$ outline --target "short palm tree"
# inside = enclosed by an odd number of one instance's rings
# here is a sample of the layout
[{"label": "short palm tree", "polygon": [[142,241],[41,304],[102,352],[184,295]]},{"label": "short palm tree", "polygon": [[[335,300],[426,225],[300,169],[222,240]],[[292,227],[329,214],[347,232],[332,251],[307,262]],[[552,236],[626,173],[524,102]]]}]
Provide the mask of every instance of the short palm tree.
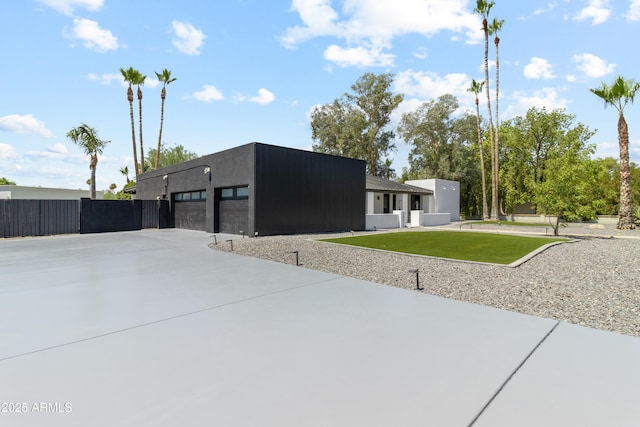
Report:
[{"label": "short palm tree", "polygon": [[119,170],[122,175],[125,176],[126,180],[126,184],[129,184],[130,182],[128,166],[125,166],[121,168]]},{"label": "short palm tree", "polygon": [[156,75],[159,81],[163,83],[163,87],[161,93],[161,110],[160,127],[155,160],[155,169],[159,168],[160,155],[161,149],[161,143],[163,127],[164,117],[164,109],[166,94],[166,86],[176,80],[178,78],[171,78],[171,71],[167,69],[163,69],[161,73],[155,72]]},{"label": "short palm tree", "polygon": [[482,16],[483,30],[485,37],[484,62],[485,74],[485,81],[487,104],[489,119],[489,129],[491,148],[492,196],[491,207],[491,220],[498,220],[498,168],[498,164],[496,156],[497,151],[496,149],[490,97],[489,80],[488,49],[488,39],[489,33],[488,22],[488,18],[491,8],[495,5],[495,1],[477,0],[474,12]]},{"label": "short palm tree", "polygon": [[482,186],[482,216],[484,220],[489,219],[486,195],[486,184],[485,169],[483,149],[483,140],[482,136],[480,115],[479,108],[479,95],[482,91],[485,82],[472,79],[471,86],[466,90],[475,94],[475,99],[477,119],[477,124],[478,142],[480,158],[480,163]]},{"label": "short palm tree", "polygon": [[98,154],[102,154],[104,147],[111,141],[104,141],[99,139],[96,130],[83,122],[80,126],[72,128],[67,134],[67,137],[73,141],[77,145],[82,148],[85,153],[90,156],[90,169],[91,173],[90,184],[90,199],[96,199],[96,170],[98,162]]},{"label": "short palm tree", "polygon": [[130,115],[131,125],[132,139],[133,151],[134,163],[135,177],[137,178],[139,172],[138,167],[138,162],[136,142],[133,103],[134,98],[133,93],[132,86],[136,78],[137,71],[131,67],[126,70],[120,67],[120,70],[125,82],[128,83],[127,96],[130,108]]},{"label": "short palm tree", "polygon": [[604,83],[599,87],[590,89],[592,93],[599,97],[604,101],[605,107],[612,106],[617,110],[619,114],[617,127],[620,156],[620,195],[618,229],[635,229],[632,206],[631,177],[629,163],[629,140],[627,123],[624,117],[624,109],[629,102],[633,103],[636,92],[640,89],[640,84],[631,79],[623,78],[622,76],[618,76],[611,85]]}]

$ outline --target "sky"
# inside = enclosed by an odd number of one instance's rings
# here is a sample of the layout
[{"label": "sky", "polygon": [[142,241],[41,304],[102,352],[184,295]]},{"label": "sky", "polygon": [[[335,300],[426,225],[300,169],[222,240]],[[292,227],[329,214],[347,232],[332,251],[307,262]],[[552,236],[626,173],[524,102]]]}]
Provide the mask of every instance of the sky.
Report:
[{"label": "sky", "polygon": [[[404,94],[404,100],[392,117],[396,126],[403,113],[414,111],[419,105],[448,93],[457,96],[462,110],[475,110],[474,97],[467,90],[472,79],[484,80],[484,41],[480,17],[474,14],[475,1],[455,0],[182,0],[178,2],[142,0],[23,0],[6,2],[0,17],[0,174],[20,185],[88,189],[89,158],[65,136],[70,129],[84,122],[97,129],[101,139],[110,141],[98,161],[97,188],[104,191],[113,182],[120,188],[126,180],[119,170],[126,165],[133,172],[133,154],[128,100],[119,69],[133,67],[147,76],[143,89],[143,141],[145,150],[157,146],[162,92],[155,73],[167,68],[177,80],[167,86],[163,140],[169,147],[179,144],[201,156],[255,141],[311,151],[310,113],[315,106],[330,103],[347,91],[363,73],[394,73],[393,92]],[[596,132],[590,142],[597,145],[596,157],[618,156],[617,113],[588,90],[613,81],[617,75],[640,80],[640,56],[635,45],[640,39],[640,0],[496,0],[489,16],[505,20],[500,36],[500,87],[499,112],[501,121],[525,114],[530,107],[561,108]],[[640,100],[624,109],[629,128],[631,160],[640,163]],[[409,145],[397,138],[391,157],[398,175],[408,164]],[[490,41],[491,89],[495,88],[495,46]],[[480,111],[488,119],[483,96]]]}]

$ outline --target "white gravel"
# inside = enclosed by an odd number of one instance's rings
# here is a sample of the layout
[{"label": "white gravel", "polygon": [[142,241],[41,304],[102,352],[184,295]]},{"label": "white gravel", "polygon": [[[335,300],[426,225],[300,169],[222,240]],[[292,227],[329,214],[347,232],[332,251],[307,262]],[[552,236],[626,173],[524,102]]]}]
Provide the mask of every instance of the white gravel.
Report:
[{"label": "white gravel", "polygon": [[[290,252],[298,251],[301,267],[329,272],[415,291],[415,276],[409,269],[419,269],[420,281],[426,293],[459,300],[635,336],[640,336],[640,230],[619,231],[608,225],[603,229],[581,224],[572,225],[561,230],[561,235],[578,236],[577,241],[551,247],[516,268],[512,267],[463,262],[385,252],[320,242],[315,239],[326,237],[339,237],[345,234],[259,237],[234,240],[234,253],[295,265],[295,255]],[[518,227],[474,225],[473,231],[523,232],[540,235],[553,233],[550,229],[534,227]],[[470,230],[472,225],[456,223],[443,228]],[[223,242],[217,245],[211,245],[211,249],[229,251],[230,243]],[[434,228],[419,228],[427,232]]]}]

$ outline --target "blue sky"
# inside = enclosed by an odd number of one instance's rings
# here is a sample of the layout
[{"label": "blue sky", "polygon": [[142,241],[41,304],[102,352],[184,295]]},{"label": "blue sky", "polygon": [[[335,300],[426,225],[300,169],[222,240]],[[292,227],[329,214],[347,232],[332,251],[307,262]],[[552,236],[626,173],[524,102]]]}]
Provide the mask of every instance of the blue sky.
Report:
[{"label": "blue sky", "polygon": [[[0,18],[1,73],[0,84],[0,174],[22,185],[87,189],[89,159],[65,137],[68,130],[84,121],[98,129],[100,138],[110,141],[97,167],[97,188],[106,189],[112,182],[121,187],[125,180],[118,170],[126,165],[133,171],[129,107],[119,69],[133,67],[147,75],[143,103],[143,133],[145,150],[157,144],[160,112],[160,89],[153,72],[168,68],[178,80],[167,87],[163,140],[170,145],[181,144],[200,156],[254,141],[311,150],[310,111],[315,105],[329,103],[345,92],[365,72],[396,74],[393,90],[406,96],[394,118],[448,92],[457,96],[463,108],[474,109],[473,98],[466,90],[472,78],[483,79],[483,42],[480,19],[472,13],[476,1],[452,0],[248,0],[159,2],[147,0],[25,0],[8,2]],[[606,108],[588,89],[613,80],[617,74],[640,80],[640,61],[635,44],[640,38],[640,0],[583,0],[527,1],[497,0],[490,16],[506,20],[500,35],[500,120],[524,114],[530,106],[565,109],[598,133],[590,141],[598,145],[597,157],[618,156],[616,110]],[[625,110],[630,132],[632,161],[640,163],[640,100]],[[393,164],[398,173],[406,165],[410,146],[398,139]],[[495,59],[494,43],[490,43],[490,60]]]}]

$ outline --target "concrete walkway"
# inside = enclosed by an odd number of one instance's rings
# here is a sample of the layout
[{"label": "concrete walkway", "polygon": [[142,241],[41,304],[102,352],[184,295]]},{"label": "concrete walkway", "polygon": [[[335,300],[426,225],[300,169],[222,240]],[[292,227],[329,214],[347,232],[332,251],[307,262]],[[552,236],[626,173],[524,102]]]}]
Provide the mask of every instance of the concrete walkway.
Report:
[{"label": "concrete walkway", "polygon": [[637,426],[640,420],[640,339],[450,300],[334,275],[208,249],[211,234],[182,230],[157,230],[137,232],[0,240],[0,426],[328,426]]}]

